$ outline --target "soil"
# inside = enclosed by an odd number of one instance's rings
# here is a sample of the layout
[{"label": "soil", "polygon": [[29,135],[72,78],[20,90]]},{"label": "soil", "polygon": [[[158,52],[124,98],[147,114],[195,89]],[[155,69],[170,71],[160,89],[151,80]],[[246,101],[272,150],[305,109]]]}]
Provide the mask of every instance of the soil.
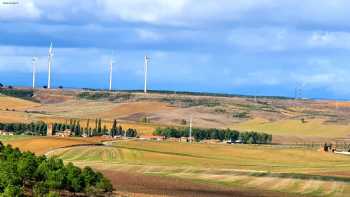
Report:
[{"label": "soil", "polygon": [[113,185],[120,195],[127,196],[168,196],[175,197],[179,196],[184,197],[293,197],[297,195],[286,194],[278,192],[262,191],[253,189],[231,188],[224,187],[222,186],[210,185],[203,183],[195,183],[189,180],[186,180],[168,177],[150,176],[140,174],[110,170],[102,170],[101,172],[108,178],[111,180]]}]

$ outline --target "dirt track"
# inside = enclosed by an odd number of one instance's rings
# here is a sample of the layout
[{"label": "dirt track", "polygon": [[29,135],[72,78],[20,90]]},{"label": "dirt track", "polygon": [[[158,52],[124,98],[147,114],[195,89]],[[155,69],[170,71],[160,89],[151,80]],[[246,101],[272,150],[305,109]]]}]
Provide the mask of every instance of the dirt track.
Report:
[{"label": "dirt track", "polygon": [[124,172],[108,170],[104,170],[103,172],[112,182],[116,190],[125,196],[133,196],[137,197],[152,196],[170,196],[175,197],[179,196],[184,197],[293,197],[297,195],[286,194],[277,192],[269,192],[256,190],[252,189],[230,188],[224,188],[226,187],[208,185],[203,183],[194,183],[190,181],[186,180],[179,179],[167,177],[149,176]]}]

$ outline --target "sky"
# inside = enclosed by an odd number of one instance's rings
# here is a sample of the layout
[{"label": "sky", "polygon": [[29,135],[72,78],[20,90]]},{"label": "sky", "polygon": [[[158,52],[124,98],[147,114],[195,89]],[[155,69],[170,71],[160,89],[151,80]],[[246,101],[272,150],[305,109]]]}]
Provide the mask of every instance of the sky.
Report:
[{"label": "sky", "polygon": [[350,1],[346,0],[198,0],[36,0],[0,0],[0,82],[7,85],[24,86],[31,86],[32,56],[38,57],[37,87],[45,85],[47,80],[48,49],[51,41],[54,47],[52,70],[52,85],[79,88],[108,88],[108,64],[111,59],[115,60],[113,72],[113,89],[143,89],[144,54],[150,56],[149,73],[149,88],[159,90],[191,91],[257,95],[294,96],[297,87],[300,97],[307,98],[350,99],[350,11]]}]

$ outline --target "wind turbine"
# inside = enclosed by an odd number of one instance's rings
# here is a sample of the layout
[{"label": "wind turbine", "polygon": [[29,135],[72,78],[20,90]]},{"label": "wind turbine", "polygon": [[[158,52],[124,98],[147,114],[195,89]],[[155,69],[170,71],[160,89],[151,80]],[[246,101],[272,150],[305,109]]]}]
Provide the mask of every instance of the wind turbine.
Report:
[{"label": "wind turbine", "polygon": [[52,42],[51,42],[48,54],[48,81],[47,88],[50,89],[51,87],[51,68],[53,53],[53,47]]},{"label": "wind turbine", "polygon": [[33,57],[32,60],[32,73],[33,71],[32,76],[32,88],[35,89],[36,74],[36,67],[37,57]]},{"label": "wind turbine", "polygon": [[112,89],[112,85],[113,75],[113,64],[114,62],[111,58],[110,63],[109,78],[109,91],[113,90]]},{"label": "wind turbine", "polygon": [[145,58],[144,73],[144,93],[147,93],[147,82],[148,68],[148,64],[150,59],[146,54]]}]

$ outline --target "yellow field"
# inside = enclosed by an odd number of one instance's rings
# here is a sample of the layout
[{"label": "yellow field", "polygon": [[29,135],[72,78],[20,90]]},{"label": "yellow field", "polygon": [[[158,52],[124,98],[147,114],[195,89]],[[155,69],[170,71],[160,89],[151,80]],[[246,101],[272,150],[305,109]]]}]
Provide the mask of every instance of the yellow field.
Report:
[{"label": "yellow field", "polygon": [[13,109],[18,110],[25,109],[33,107],[37,107],[41,105],[40,104],[33,102],[25,100],[12,97],[0,95],[0,109],[3,110],[9,109],[11,110]]},{"label": "yellow field", "polygon": [[243,122],[238,124],[235,124],[231,127],[239,130],[258,131],[269,133],[275,135],[297,136],[320,137],[327,137],[331,138],[344,137],[350,135],[350,124],[346,125],[330,123],[326,123],[321,119],[313,119],[307,120],[307,123],[303,123],[299,120],[295,120],[289,119],[270,122],[266,120],[260,118],[254,119]]},{"label": "yellow field", "polygon": [[21,138],[13,140],[9,140],[5,141],[5,144],[9,144],[13,146],[14,147],[18,147],[20,150],[25,151],[30,151],[35,153],[39,155],[47,153],[48,151],[63,147],[65,147],[75,145],[90,144],[94,144],[101,141],[101,139],[97,138],[72,138],[52,137],[25,137],[21,139]]},{"label": "yellow field", "polygon": [[[270,133],[285,141],[289,137],[295,137],[292,142],[297,142],[302,141],[306,138],[316,138],[311,140],[320,142],[325,140],[319,138],[345,138],[349,136],[350,132],[350,124],[347,123],[346,117],[350,117],[345,109],[349,106],[349,102],[339,102],[338,106],[340,109],[340,117],[346,119],[341,122],[326,123],[328,116],[320,116],[308,118],[306,123],[302,123],[298,117],[303,117],[307,111],[317,114],[327,114],[334,115],[334,106],[335,102],[327,101],[290,101],[278,100],[278,105],[285,106],[273,111],[263,111],[261,107],[267,107],[270,105],[256,105],[242,98],[222,99],[222,104],[217,107],[196,106],[194,107],[181,107],[157,100],[149,100],[133,101],[122,103],[113,102],[106,100],[93,101],[77,99],[73,96],[68,97],[57,102],[40,104],[25,100],[6,96],[0,96],[0,122],[21,122],[44,121],[50,123],[57,122],[68,123],[70,119],[74,119],[79,120],[82,127],[86,126],[87,119],[90,119],[90,127],[94,127],[94,122],[96,118],[102,118],[103,123],[107,128],[111,128],[113,119],[117,119],[124,129],[135,128],[140,135],[145,134],[151,134],[157,127],[168,126],[180,126],[180,123],[183,119],[188,120],[189,113],[193,115],[193,123],[194,127],[217,128],[231,128],[243,131],[254,131]],[[249,111],[251,115],[249,119],[233,119],[231,114],[238,111]],[[55,96],[65,96],[58,91],[51,94],[47,91],[43,96],[55,98]],[[151,124],[143,124],[138,121],[145,116],[152,118]]]},{"label": "yellow field", "polygon": [[316,196],[346,196],[350,189],[350,167],[350,157],[342,156],[297,148],[287,148],[276,146],[221,145],[194,144],[163,142],[127,141],[121,141],[116,143],[111,147],[80,147],[60,149],[52,153],[67,161],[71,161],[78,165],[89,165],[104,170],[118,170],[148,174],[176,177],[224,185],[228,187],[251,187],[266,190],[279,191]]}]

